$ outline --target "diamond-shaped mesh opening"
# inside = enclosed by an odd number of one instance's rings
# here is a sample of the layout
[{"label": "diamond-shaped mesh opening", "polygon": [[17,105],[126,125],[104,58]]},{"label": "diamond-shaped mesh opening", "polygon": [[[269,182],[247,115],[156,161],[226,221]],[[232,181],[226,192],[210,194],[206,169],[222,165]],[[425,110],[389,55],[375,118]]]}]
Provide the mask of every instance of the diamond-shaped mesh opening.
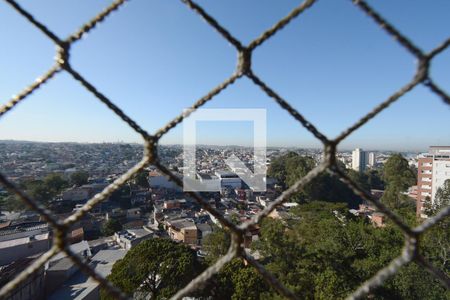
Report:
[{"label": "diamond-shaped mesh opening", "polygon": [[[416,86],[422,83],[446,103],[450,105],[450,97],[442,88],[431,79],[428,73],[430,62],[450,45],[450,38],[429,52],[424,52],[369,6],[366,2],[359,0],[352,1],[399,44],[418,60],[417,70],[412,80],[395,92],[335,139],[331,141],[326,137],[300,113],[289,104],[288,100],[283,98],[252,70],[251,59],[252,51],[264,43],[314,4],[315,0],[306,0],[277,23],[246,46],[233,36],[200,6],[189,0],[182,0],[188,7],[199,15],[236,49],[238,56],[237,68],[235,73],[193,104],[191,111],[200,107],[235,81],[244,76],[248,77],[256,85],[291,115],[324,144],[324,161],[287,190],[271,204],[250,220],[238,226],[225,219],[216,210],[209,206],[198,193],[190,193],[193,197],[220,220],[223,226],[228,227],[233,236],[229,252],[172,297],[177,300],[193,292],[221,269],[228,262],[237,257],[245,258],[272,287],[285,297],[295,299],[296,295],[278,280],[250,255],[244,252],[242,246],[243,236],[248,228],[258,223],[277,207],[318,175],[327,169],[333,172],[359,196],[372,203],[392,221],[405,235],[405,243],[402,253],[352,293],[348,299],[362,298],[400,270],[402,266],[412,261],[418,263],[443,284],[446,288],[450,290],[450,280],[448,276],[434,267],[420,252],[416,242],[420,236],[450,214],[450,207],[444,208],[434,216],[415,228],[411,228],[405,224],[391,211],[381,203],[375,200],[352,181],[337,166],[335,158],[336,146],[349,135]],[[159,138],[189,115],[190,111],[185,112],[174,119],[153,135],[149,134],[74,68],[69,61],[70,46],[101,22],[112,12],[116,11],[126,1],[117,0],[68,38],[64,40],[59,37],[13,0],[4,0],[58,46],[55,66],[46,72],[32,84],[0,107],[0,118],[12,108],[57,73],[63,71],[69,74],[117,115],[146,141],[144,156],[140,162],[89,201],[79,212],[62,222],[55,219],[51,212],[42,207],[0,173],[0,181],[6,189],[17,195],[55,228],[54,247],[6,285],[0,291],[0,298],[8,295],[14,288],[36,272],[50,257],[64,250],[78,266],[101,284],[101,286],[117,298],[126,298],[123,294],[94,271],[69,250],[66,235],[69,226],[78,220],[122,185],[137,172],[151,163],[176,182],[181,185],[181,181],[159,162],[156,151]]]}]

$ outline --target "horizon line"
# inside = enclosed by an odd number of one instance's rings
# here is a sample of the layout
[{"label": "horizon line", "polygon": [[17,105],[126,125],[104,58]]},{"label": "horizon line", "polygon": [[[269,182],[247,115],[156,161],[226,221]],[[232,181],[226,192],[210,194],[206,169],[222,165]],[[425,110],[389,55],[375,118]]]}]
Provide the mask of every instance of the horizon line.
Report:
[{"label": "horizon line", "polygon": [[[131,142],[119,141],[113,142],[109,141],[97,142],[90,142],[68,141],[40,141],[26,140],[4,139],[0,139],[0,142],[34,143],[53,144],[123,144],[144,145],[144,142]],[[359,146],[352,148],[344,148],[339,151],[344,152],[348,152],[358,148],[371,152],[402,152],[407,153],[409,152],[424,153],[428,151],[428,149],[425,150],[411,149],[394,150],[390,149],[372,149]],[[296,146],[281,146],[267,145],[266,148],[291,148],[313,150],[324,150],[320,147]],[[247,145],[229,145],[207,144],[196,144],[195,146],[223,147],[232,147],[253,148],[253,146]],[[178,143],[158,143],[158,145],[163,146],[177,146],[182,147],[185,145]],[[431,145],[427,147],[440,147],[442,146]]]}]

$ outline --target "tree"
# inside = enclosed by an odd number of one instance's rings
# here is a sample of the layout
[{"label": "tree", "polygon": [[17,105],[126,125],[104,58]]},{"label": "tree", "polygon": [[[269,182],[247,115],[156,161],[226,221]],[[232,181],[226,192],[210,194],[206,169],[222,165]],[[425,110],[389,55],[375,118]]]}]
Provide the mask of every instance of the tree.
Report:
[{"label": "tree", "polygon": [[68,186],[68,182],[59,174],[54,173],[48,175],[42,180],[29,180],[21,182],[19,185],[26,193],[34,199],[43,204],[47,204],[56,196],[60,193]]},{"label": "tree", "polygon": [[[442,220],[429,229],[422,237],[423,241],[420,245],[423,245],[423,251],[432,263],[436,266],[446,271],[450,277],[450,218],[447,217]],[[430,217],[438,212],[443,208],[450,205],[450,179],[447,179],[441,187],[439,187],[436,193],[434,203],[427,212]],[[431,203],[430,199],[425,203]]]},{"label": "tree", "polygon": [[314,160],[310,157],[305,156],[301,156],[294,152],[289,152],[288,154],[284,155],[273,160],[272,161],[268,170],[268,176],[275,178],[284,188],[286,188],[294,184],[298,180],[307,174],[311,170],[313,169],[315,165]]},{"label": "tree", "polygon": [[450,179],[447,179],[442,186],[437,189],[435,197],[434,205],[433,209],[438,210],[442,208],[450,205]]},{"label": "tree", "polygon": [[400,154],[393,154],[384,165],[382,178],[386,184],[386,188],[381,200],[383,202],[390,207],[395,209],[407,205],[413,205],[412,201],[404,193],[408,188],[416,183],[415,175],[409,166],[408,161]]},{"label": "tree", "polygon": [[68,186],[68,182],[59,174],[55,173],[47,175],[44,179],[44,183],[45,187],[49,189],[51,193],[56,195]]},{"label": "tree", "polygon": [[[144,241],[129,250],[123,259],[116,262],[113,267],[111,273],[107,278],[116,286],[126,293],[130,295],[142,293],[149,293],[152,299],[166,299],[173,295],[193,279],[201,270],[194,251],[183,244],[179,244],[167,239],[156,238]],[[108,299],[111,297],[103,291],[101,294],[101,299]]]},{"label": "tree", "polygon": [[[294,201],[301,203],[318,200],[332,202],[346,202],[350,207],[355,208],[360,204],[361,200],[343,183],[336,177],[326,173],[322,173],[317,176],[300,191],[290,198]],[[268,171],[268,176],[276,178],[281,184],[283,188],[287,188],[293,185],[315,167],[315,162],[311,157],[305,156],[301,156],[293,152],[291,152],[283,156],[277,158],[272,161]],[[353,171],[348,171],[350,176],[362,187],[367,190],[370,188],[367,183],[367,177],[363,174],[359,174]]]},{"label": "tree", "polygon": [[[305,186],[305,190],[307,197],[310,201],[314,200],[331,202],[336,203],[340,202],[345,203],[351,208],[357,208],[361,202],[361,200],[347,185],[342,182],[335,176],[331,175],[327,173],[321,173],[308,184]],[[361,174],[356,174],[355,180],[357,184],[363,188],[363,189],[367,189],[367,184],[361,180]],[[348,172],[355,172],[352,170],[348,170]],[[350,177],[352,176],[350,173]]]},{"label": "tree", "polygon": [[[267,219],[261,224],[261,238],[254,245],[264,258],[262,264],[302,299],[343,299],[363,282],[369,278],[400,254],[404,241],[402,232],[390,224],[383,228],[376,228],[364,219],[353,217],[347,213],[348,209],[344,205],[317,201],[301,205],[291,211],[300,218],[294,219],[287,228],[280,221]],[[375,299],[450,299],[450,293],[425,271],[410,263],[382,286],[374,290],[368,298]],[[424,252],[429,260],[446,272],[450,272],[447,261],[442,255],[449,246],[442,243],[450,234],[448,229],[436,229],[441,233],[440,245],[435,241],[426,240]],[[266,299],[282,299],[271,293]],[[427,238],[435,238],[440,235],[434,233]]]},{"label": "tree", "polygon": [[110,236],[114,234],[114,233],[122,230],[122,225],[118,220],[114,219],[110,219],[102,224],[102,232],[104,236]]},{"label": "tree", "polygon": [[367,181],[371,189],[373,189],[384,190],[385,186],[381,173],[379,169],[370,169],[366,171]]},{"label": "tree", "polygon": [[[258,250],[261,256],[260,263],[301,299],[344,299],[363,282],[369,279],[401,253],[404,242],[404,235],[395,225],[388,221],[384,228],[376,228],[367,219],[350,214],[345,203],[334,203],[314,201],[300,205],[290,210],[295,217],[285,224],[279,220],[267,218],[262,221],[260,229],[260,238],[252,244],[252,250]],[[202,296],[217,299],[284,299],[264,283],[262,279],[252,268],[244,265],[240,259],[235,259],[225,265],[206,288],[207,293]],[[372,291],[368,298],[373,299],[450,299],[450,293],[423,269],[412,263],[405,266],[394,276],[389,279],[381,286]],[[421,253],[434,265],[450,275],[450,220],[444,219],[426,232],[420,239]],[[208,241],[210,249],[215,249],[217,256],[225,254],[229,241],[225,240],[227,231],[216,231],[217,236]],[[399,209],[398,213],[407,219],[409,212]]]},{"label": "tree", "polygon": [[450,300],[450,292],[444,287],[432,276],[420,266],[414,263],[411,263],[401,268],[398,273],[384,284],[385,289],[382,299],[419,299],[442,300]]},{"label": "tree", "polygon": [[259,299],[261,295],[270,290],[270,288],[262,277],[253,267],[248,265],[246,266],[241,258],[236,258],[224,265],[217,275],[212,277],[212,281],[204,297],[213,297],[213,299],[221,299],[246,300]]},{"label": "tree", "polygon": [[44,183],[40,184],[34,184],[30,186],[27,187],[26,191],[28,195],[29,195],[34,199],[42,203],[46,204],[50,201],[51,201],[53,197],[57,194],[56,190],[54,190],[50,188]]},{"label": "tree", "polygon": [[204,238],[203,243],[203,250],[207,253],[206,260],[209,264],[211,264],[218,260],[222,256],[226,254],[231,243],[231,238],[230,233],[226,230],[214,225],[213,232],[209,234]]},{"label": "tree", "polygon": [[5,208],[7,203],[6,200],[7,196],[6,196],[2,194],[0,194],[0,211],[4,209]]},{"label": "tree", "polygon": [[0,210],[15,211],[21,211],[26,210],[27,206],[18,196],[14,195],[7,195],[2,198],[0,202]]},{"label": "tree", "polygon": [[369,178],[367,174],[363,173],[350,169],[346,171],[349,178],[365,191],[369,193],[370,193],[371,186],[370,186],[369,182]]},{"label": "tree", "polygon": [[405,191],[412,185],[416,183],[415,175],[409,166],[408,162],[402,155],[397,153],[389,157],[385,164],[383,168],[383,173],[382,177],[388,186],[395,185],[401,190]]},{"label": "tree", "polygon": [[73,173],[70,178],[70,182],[75,185],[77,186],[81,186],[88,183],[89,175],[89,173],[85,171],[81,170]]}]

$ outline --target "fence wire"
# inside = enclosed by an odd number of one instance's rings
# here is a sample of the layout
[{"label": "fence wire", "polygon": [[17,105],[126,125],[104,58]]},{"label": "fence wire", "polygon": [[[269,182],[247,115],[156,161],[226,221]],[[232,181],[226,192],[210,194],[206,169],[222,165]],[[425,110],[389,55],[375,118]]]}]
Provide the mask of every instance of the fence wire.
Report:
[{"label": "fence wire", "polygon": [[450,207],[447,207],[415,228],[411,228],[382,203],[376,200],[348,177],[336,164],[336,148],[339,143],[390,105],[421,83],[450,106],[450,95],[435,83],[429,73],[431,63],[434,58],[450,46],[450,37],[430,52],[424,52],[365,2],[361,0],[352,0],[354,4],[383,30],[417,59],[416,72],[411,80],[334,139],[329,139],[267,84],[253,72],[251,58],[253,51],[276,34],[296,18],[312,7],[316,0],[305,0],[272,27],[245,46],[200,6],[191,0],[181,0],[188,8],[196,13],[202,18],[236,49],[238,55],[237,66],[235,72],[203,97],[199,99],[188,109],[153,134],[149,134],[70,65],[70,47],[114,12],[123,7],[126,0],[117,0],[85,24],[77,31],[65,39],[61,39],[13,0],[4,0],[18,13],[24,17],[57,45],[55,65],[0,108],[0,118],[59,73],[64,71],[68,73],[140,135],[145,142],[145,150],[141,161],[91,199],[78,211],[63,221],[59,220],[47,209],[26,194],[17,186],[0,173],[0,182],[6,189],[15,194],[54,228],[53,247],[11,281],[0,289],[0,298],[6,298],[14,289],[42,267],[49,259],[58,253],[65,252],[71,260],[96,281],[113,296],[119,299],[125,299],[129,297],[100,275],[70,250],[66,234],[70,226],[79,220],[96,205],[103,201],[134,175],[148,165],[152,164],[182,187],[182,181],[159,162],[157,148],[160,138],[180,123],[193,112],[236,81],[245,76],[276,102],[319,140],[323,143],[325,158],[320,164],[283,193],[273,202],[251,219],[239,225],[232,224],[197,193],[189,193],[202,207],[216,217],[232,233],[232,242],[227,253],[216,262],[174,295],[171,299],[180,299],[201,287],[228,262],[237,256],[247,260],[276,291],[290,299],[297,299],[296,295],[286,287],[257,261],[244,251],[242,243],[245,232],[248,228],[257,224],[271,212],[322,172],[328,172],[336,176],[350,188],[357,195],[373,204],[377,209],[387,215],[405,235],[405,244],[401,254],[349,295],[347,299],[361,299],[387,279],[397,273],[404,264],[414,262],[422,266],[450,291],[450,278],[443,272],[431,264],[419,251],[418,242],[421,235],[441,220],[450,215]]}]

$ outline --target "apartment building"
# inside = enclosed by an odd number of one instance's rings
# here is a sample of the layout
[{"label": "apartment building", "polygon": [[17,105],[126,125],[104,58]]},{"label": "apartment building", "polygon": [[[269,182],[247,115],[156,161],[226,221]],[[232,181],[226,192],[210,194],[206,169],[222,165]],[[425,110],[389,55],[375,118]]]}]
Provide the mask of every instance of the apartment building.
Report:
[{"label": "apartment building", "polygon": [[366,152],[359,148],[356,148],[352,153],[352,169],[359,172],[363,172],[365,170],[367,162]]},{"label": "apartment building", "polygon": [[374,152],[369,152],[368,155],[368,163],[369,167],[374,167],[376,164],[376,156]]},{"label": "apartment building", "polygon": [[429,201],[434,204],[437,190],[444,184],[445,180],[450,179],[450,146],[431,146],[428,153],[420,155],[418,159],[418,177],[417,208],[417,215],[424,217],[426,217],[423,211],[426,202]]}]

